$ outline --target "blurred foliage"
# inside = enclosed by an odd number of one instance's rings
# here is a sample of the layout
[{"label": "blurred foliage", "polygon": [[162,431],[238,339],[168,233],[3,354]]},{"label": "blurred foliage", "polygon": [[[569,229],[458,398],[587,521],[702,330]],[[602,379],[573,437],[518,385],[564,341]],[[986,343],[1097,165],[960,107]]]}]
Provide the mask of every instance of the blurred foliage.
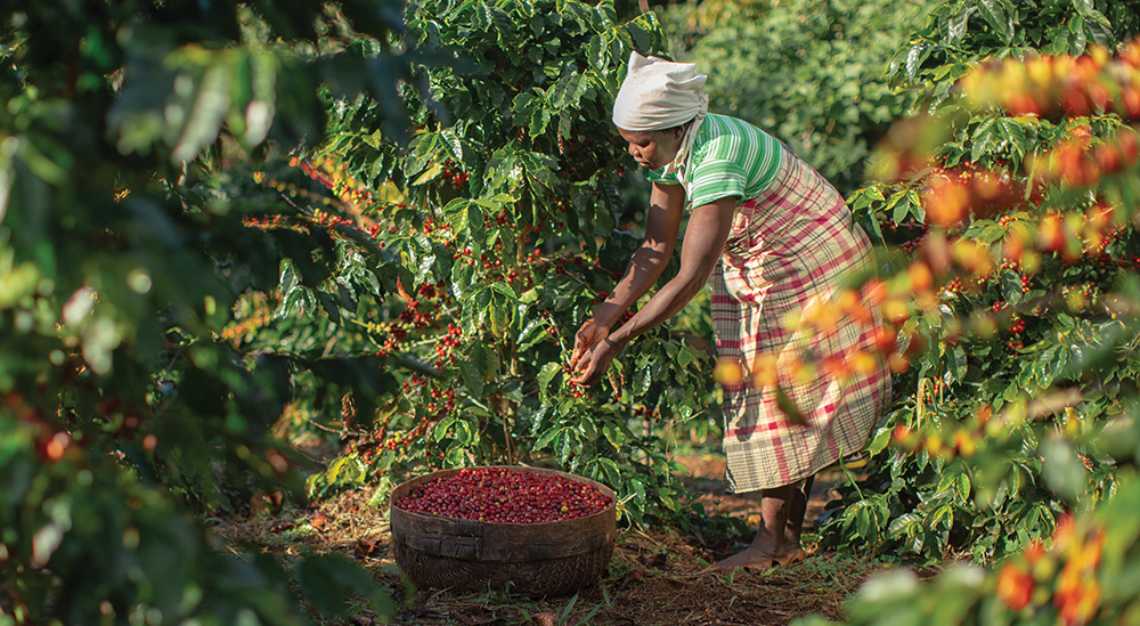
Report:
[{"label": "blurred foliage", "polygon": [[654,10],[661,16],[670,44],[670,51],[675,55],[686,53],[699,38],[718,28],[726,27],[738,20],[759,20],[774,3],[769,0],[684,0],[679,2],[672,2],[663,7],[653,6]]},{"label": "blurred foliage", "polygon": [[[321,136],[327,103],[340,99],[377,101],[375,123],[394,138],[406,132],[407,119],[395,96],[399,79],[410,78],[410,60],[428,61],[401,40],[401,5],[387,2],[140,2],[7,4],[0,11],[0,102],[0,326],[5,337],[0,356],[0,624],[302,624],[310,619],[304,600],[324,612],[338,612],[335,599],[361,595],[381,618],[393,611],[388,594],[354,563],[318,556],[283,565],[261,556],[221,551],[191,514],[303,496],[295,456],[271,436],[270,427],[293,396],[292,374],[299,372],[372,391],[394,384],[385,361],[237,350],[222,336],[240,294],[251,288],[273,290],[280,267],[300,269],[294,280],[315,281],[333,270],[341,250],[330,236],[251,235],[241,222],[250,212],[311,221],[315,212],[255,183],[258,170],[287,169],[285,150]],[[374,298],[386,292],[378,281],[367,286]]]},{"label": "blurred foliage", "polygon": [[[1140,571],[1137,463],[1140,459],[1140,359],[1140,239],[1140,138],[1135,124],[1140,121],[1140,40],[1118,43],[1137,31],[1135,2],[1046,2],[1031,7],[1007,2],[941,2],[899,58],[894,77],[926,94],[936,115],[899,124],[873,161],[886,180],[852,193],[851,203],[871,230],[896,252],[883,255],[884,271],[931,302],[913,307],[896,300],[894,319],[911,367],[895,384],[902,397],[874,439],[871,477],[850,486],[824,533],[829,545],[901,553],[927,562],[966,553],[992,570],[961,563],[922,583],[906,570],[877,576],[847,601],[845,620],[853,624],[1133,624],[1140,618],[1136,589]],[[833,623],[812,617],[799,625]]]},{"label": "blurred foliage", "polygon": [[[826,544],[937,560],[962,551],[983,562],[1000,558],[1051,532],[1058,514],[1069,507],[1090,508],[1115,489],[1115,464],[1091,451],[1086,435],[1123,414],[1122,402],[1136,393],[1135,325],[1119,317],[1111,303],[1135,297],[1136,235],[1128,217],[1136,208],[1136,179],[1115,174],[1091,188],[1038,177],[1027,184],[1035,154],[1045,154],[1076,131],[1090,137],[1087,150],[1115,141],[1122,122],[1114,112],[1059,119],[1009,115],[992,107],[972,108],[969,100],[951,96],[935,105],[945,117],[932,144],[934,161],[890,168],[901,180],[873,184],[850,194],[849,205],[871,235],[897,252],[883,257],[888,272],[919,260],[928,268],[945,262],[931,256],[933,240],[927,224],[942,217],[949,187],[930,187],[930,180],[963,180],[976,191],[982,170],[1021,181],[1017,201],[1004,195],[989,202],[967,223],[951,229],[948,241],[963,240],[981,255],[995,257],[958,280],[940,279],[934,313],[908,321],[899,331],[900,341],[917,347],[907,376],[896,378],[896,405],[874,437],[871,450],[877,460],[869,479],[845,489],[845,503],[824,529]],[[1097,9],[1089,3],[1051,3],[1043,10],[1018,9],[1006,3],[941,2],[899,58],[893,77],[920,92],[950,94],[958,78],[994,51],[994,37],[1044,49],[1072,50],[1074,45],[1136,29],[1122,1]],[[980,421],[979,417],[1057,395],[1066,401],[1008,432]],[[1047,214],[1108,215],[1108,235],[1093,241]],[[887,446],[897,426],[923,433],[906,448]],[[975,458],[961,458],[957,432],[973,439],[980,428],[983,443],[966,445]],[[1096,25],[1104,15],[1124,16],[1122,25],[1102,29]],[[884,163],[901,162],[887,140]],[[1069,434],[1061,443],[1048,438],[1049,429]],[[1058,22],[1081,25],[1084,30],[1054,28]],[[993,24],[1013,24],[1008,34]],[[906,124],[899,135],[917,135]],[[1022,259],[1018,245],[1030,250]],[[1043,255],[1031,250],[1044,244]]]},{"label": "blurred foliage", "polygon": [[[845,602],[845,624],[899,624],[966,625],[1063,624],[1067,626],[1086,624],[1134,624],[1140,616],[1140,603],[1135,590],[1140,570],[1140,526],[1135,521],[1135,512],[1140,505],[1140,484],[1131,468],[1119,491],[1092,515],[1079,518],[1062,518],[1048,543],[1032,542],[1023,553],[1005,562],[1000,568],[988,573],[974,564],[960,563],[950,565],[932,579],[921,581],[909,570],[893,570],[873,577]],[[793,621],[796,626],[824,626],[838,623],[816,616]],[[1134,433],[1131,438],[1133,445],[1138,441]]]},{"label": "blurred foliage", "polygon": [[875,143],[894,120],[906,113],[917,94],[896,92],[888,83],[886,67],[930,2],[915,0],[905,2],[838,0],[823,2],[796,0],[788,2],[740,3],[702,2],[671,7],[667,12],[676,55],[699,65],[709,76],[710,109],[745,119],[780,138],[845,193],[861,183],[866,160]]},{"label": "blurred foliage", "polygon": [[1019,57],[1035,52],[1050,54],[1081,54],[1092,44],[1108,45],[1125,40],[1140,30],[1140,5],[1134,0],[1044,0],[1023,4],[1012,0],[940,0],[934,3],[917,30],[911,33],[892,61],[890,71],[893,82],[921,93],[926,104],[936,105],[948,96],[956,81],[976,63],[985,58]]}]

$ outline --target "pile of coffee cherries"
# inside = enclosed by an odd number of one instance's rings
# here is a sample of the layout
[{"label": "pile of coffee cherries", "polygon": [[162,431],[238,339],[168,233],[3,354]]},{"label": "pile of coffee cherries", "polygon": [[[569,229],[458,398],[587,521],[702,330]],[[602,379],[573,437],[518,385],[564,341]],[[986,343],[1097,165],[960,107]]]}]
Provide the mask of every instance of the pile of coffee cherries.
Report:
[{"label": "pile of coffee cherries", "polygon": [[395,503],[398,508],[408,511],[453,518],[499,523],[531,524],[570,520],[595,514],[605,509],[612,499],[591,484],[571,480],[561,476],[506,468],[476,468],[462,470],[453,474],[428,480],[417,486]]}]

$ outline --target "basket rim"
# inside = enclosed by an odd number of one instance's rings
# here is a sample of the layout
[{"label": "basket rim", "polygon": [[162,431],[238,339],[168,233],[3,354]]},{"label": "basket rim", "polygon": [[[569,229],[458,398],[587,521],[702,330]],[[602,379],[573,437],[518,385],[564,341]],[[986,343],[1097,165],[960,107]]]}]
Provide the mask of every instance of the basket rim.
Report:
[{"label": "basket rim", "polygon": [[[549,528],[581,524],[588,520],[609,516],[616,516],[617,497],[615,492],[604,484],[584,476],[558,470],[520,465],[485,465],[463,468],[441,469],[421,476],[406,480],[395,487],[390,494],[389,499],[390,518],[395,511],[414,520],[443,520],[460,523],[485,525],[494,527]],[[568,479],[593,485],[610,498],[610,503],[602,510],[590,515],[564,520],[530,523],[484,521],[415,512],[396,506],[397,497],[418,484],[434,478],[453,474],[470,469],[499,469],[558,475]]]}]

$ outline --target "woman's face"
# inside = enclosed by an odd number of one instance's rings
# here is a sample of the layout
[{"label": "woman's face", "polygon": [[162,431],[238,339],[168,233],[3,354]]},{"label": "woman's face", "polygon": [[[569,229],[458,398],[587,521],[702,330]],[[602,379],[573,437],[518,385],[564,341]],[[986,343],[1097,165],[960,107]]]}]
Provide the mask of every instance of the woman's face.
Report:
[{"label": "woman's face", "polygon": [[652,170],[661,168],[673,160],[680,146],[683,127],[659,131],[630,131],[623,129],[618,129],[619,133],[628,144],[628,152],[641,166]]}]

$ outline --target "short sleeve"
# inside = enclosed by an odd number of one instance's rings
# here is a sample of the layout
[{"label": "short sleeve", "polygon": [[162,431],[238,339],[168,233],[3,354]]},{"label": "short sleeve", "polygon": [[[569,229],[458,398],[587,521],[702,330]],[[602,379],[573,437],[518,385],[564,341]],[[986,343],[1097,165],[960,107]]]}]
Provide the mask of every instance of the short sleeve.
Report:
[{"label": "short sleeve", "polygon": [[737,197],[744,199],[746,195],[748,177],[736,151],[712,149],[704,157],[694,164],[689,189],[689,206],[695,208],[728,197]]},{"label": "short sleeve", "polygon": [[665,166],[659,169],[647,171],[645,176],[649,182],[665,185],[680,185],[681,183],[677,176],[676,172],[667,172],[668,166]]}]

